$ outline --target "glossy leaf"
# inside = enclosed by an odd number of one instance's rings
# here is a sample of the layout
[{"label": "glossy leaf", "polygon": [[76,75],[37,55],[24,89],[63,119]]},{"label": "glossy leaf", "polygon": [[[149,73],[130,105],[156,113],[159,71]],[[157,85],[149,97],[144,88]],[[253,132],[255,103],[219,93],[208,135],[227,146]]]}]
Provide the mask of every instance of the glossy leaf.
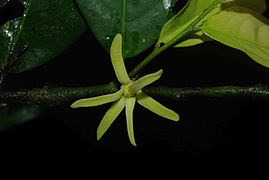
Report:
[{"label": "glossy leaf", "polygon": [[203,11],[204,10],[212,4],[215,0],[189,0],[188,4],[185,7],[185,8],[176,15],[165,24],[160,34],[160,36],[159,40],[157,44],[165,43],[165,44],[178,35],[191,24],[191,22],[197,18]]},{"label": "glossy leaf", "polygon": [[266,2],[266,0],[234,0],[232,1],[228,1],[228,2],[223,4],[221,7],[222,10],[226,10],[224,9],[229,8],[233,6],[240,6],[248,8],[261,14],[265,11],[267,7]]},{"label": "glossy leaf", "polygon": [[202,31],[212,38],[224,44],[237,49],[243,51],[249,55],[253,59],[264,66],[269,67],[269,20],[264,17],[258,13],[249,9],[241,7],[233,7],[227,9],[212,17],[207,20],[202,27]]},{"label": "glossy leaf", "polygon": [[[216,0],[191,0],[181,12],[180,12],[165,24],[161,32],[159,41],[158,41],[157,45],[161,43],[166,43],[177,36],[179,34],[187,27],[189,26],[191,22],[199,16],[203,11],[205,9]],[[218,6],[203,19],[198,25],[201,25],[205,20],[221,11],[234,6],[240,6],[249,8],[260,13],[264,12],[266,8],[266,0],[234,0],[225,2],[219,6]],[[202,31],[199,31],[189,35],[181,41],[174,47],[186,47],[191,46],[212,40],[212,39],[204,35]]]},{"label": "glossy leaf", "polygon": [[21,17],[25,9],[23,4],[20,0],[16,0],[2,1],[0,0],[0,27],[6,23],[7,22],[14,19]]},{"label": "glossy leaf", "polygon": [[[207,19],[213,15],[216,14],[222,10],[224,10],[233,6],[240,6],[249,8],[257,12],[262,13],[266,10],[266,0],[234,0],[232,1],[228,1],[221,4],[221,6],[216,7],[216,9],[212,11],[209,15],[204,18],[199,25],[205,21]],[[190,35],[185,38],[174,47],[184,47],[193,46],[207,41],[211,41],[214,40],[204,34],[203,33],[202,31],[198,31],[193,34]]]},{"label": "glossy leaf", "polygon": [[12,127],[19,124],[26,122],[35,118],[42,114],[43,110],[44,109],[40,106],[36,105],[18,105],[10,107],[8,106],[4,107],[0,107],[0,131],[2,131]]},{"label": "glossy leaf", "polygon": [[112,40],[117,33],[121,33],[123,37],[123,57],[125,58],[132,57],[139,54],[147,49],[153,45],[158,39],[160,31],[165,22],[172,16],[171,8],[175,0],[123,0],[76,0],[90,28],[104,48],[105,48],[108,53],[109,51]]},{"label": "glossy leaf", "polygon": [[173,47],[179,48],[182,47],[187,47],[192,46],[203,43],[207,41],[213,41],[213,39],[205,35],[202,31],[198,31],[198,32],[191,34],[182,39],[178,44]]},{"label": "glossy leaf", "polygon": [[[22,1],[26,8],[26,10],[23,17],[12,21],[1,27],[0,32],[0,46],[1,68],[3,68],[10,63],[17,62],[11,72],[21,72],[35,68],[51,60],[64,50],[80,36],[85,31],[86,27],[75,6],[72,0],[29,0],[22,0]],[[19,59],[15,58],[19,55]],[[20,31],[20,34],[16,33]]]},{"label": "glossy leaf", "polygon": [[25,11],[22,17],[18,19],[13,21],[12,23],[8,22],[0,28],[0,70],[2,70],[7,66],[13,64],[16,59],[15,57],[18,52],[18,48],[23,48],[23,45],[19,45],[19,40],[21,36],[22,32],[25,22],[27,15],[28,17],[29,10],[31,6],[32,0],[27,0],[23,1],[25,4]]},{"label": "glossy leaf", "polygon": [[8,2],[8,0],[0,0],[0,7],[4,5],[4,4]]}]

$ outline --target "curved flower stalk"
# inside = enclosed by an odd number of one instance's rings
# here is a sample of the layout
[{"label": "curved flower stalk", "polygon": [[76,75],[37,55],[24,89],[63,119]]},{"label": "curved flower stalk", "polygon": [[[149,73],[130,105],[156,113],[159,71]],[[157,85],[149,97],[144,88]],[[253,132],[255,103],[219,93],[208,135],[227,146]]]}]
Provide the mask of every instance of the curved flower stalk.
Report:
[{"label": "curved flower stalk", "polygon": [[126,70],[122,55],[122,38],[121,34],[117,34],[112,42],[110,54],[113,67],[118,80],[122,85],[119,91],[115,93],[96,97],[91,98],[81,99],[75,102],[71,106],[72,108],[89,107],[101,105],[107,103],[114,102],[106,113],[101,121],[97,130],[97,141],[101,138],[123,109],[125,108],[127,127],[128,136],[130,141],[132,145],[136,146],[134,135],[133,124],[133,112],[136,101],[141,105],[155,113],[165,118],[175,121],[179,120],[178,114],[162,105],[144,93],[142,92],[142,88],[152,83],[157,80],[161,77],[163,71],[161,70],[155,73],[149,74],[133,82],[129,77]]}]

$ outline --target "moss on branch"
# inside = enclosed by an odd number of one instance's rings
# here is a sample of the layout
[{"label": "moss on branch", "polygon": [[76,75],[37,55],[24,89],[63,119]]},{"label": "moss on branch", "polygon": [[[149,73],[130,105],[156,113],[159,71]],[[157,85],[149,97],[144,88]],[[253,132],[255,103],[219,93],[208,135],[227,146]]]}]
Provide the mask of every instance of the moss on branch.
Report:
[{"label": "moss on branch", "polygon": [[[54,88],[50,89],[46,88],[27,90],[18,91],[14,92],[10,91],[0,91],[0,103],[10,103],[33,104],[41,104],[51,106],[55,106],[60,105],[66,103],[70,103],[78,99],[112,93],[116,92],[118,89],[117,85],[113,82],[102,85],[88,87],[72,88],[68,88],[64,87]],[[259,100],[269,101],[269,88],[266,86],[257,85],[257,86],[240,87],[238,86],[202,87],[194,88],[179,88],[157,87],[148,87],[143,89],[144,92],[151,96],[166,98],[177,101],[181,101],[190,97],[201,97],[224,98],[241,98]]]},{"label": "moss on branch", "polygon": [[50,88],[36,88],[31,90],[13,91],[0,91],[0,103],[12,103],[33,104],[42,104],[50,106],[54,106],[69,102],[76,100],[80,98],[84,98],[92,96],[96,96],[109,93],[112,93],[118,90],[117,86],[114,82],[110,82],[110,83],[102,85],[87,87],[71,88],[61,87],[48,89]]}]

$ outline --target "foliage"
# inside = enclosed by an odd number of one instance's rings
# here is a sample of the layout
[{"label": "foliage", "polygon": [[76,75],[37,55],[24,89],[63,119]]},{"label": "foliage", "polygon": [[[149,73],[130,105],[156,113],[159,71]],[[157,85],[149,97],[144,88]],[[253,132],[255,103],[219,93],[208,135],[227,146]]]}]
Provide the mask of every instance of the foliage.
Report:
[{"label": "foliage", "polygon": [[[265,67],[269,67],[269,20],[262,15],[266,8],[266,0],[188,0],[177,13],[174,10],[179,1],[175,0],[149,0],[145,1],[141,0],[132,1],[124,0],[58,0],[0,0],[0,8],[5,9],[9,3],[15,2],[19,2],[22,8],[22,13],[20,17],[9,20],[0,26],[0,90],[4,89],[2,85],[2,80],[6,74],[13,73],[21,73],[38,67],[52,60],[73,43],[89,28],[96,38],[107,52],[109,52],[112,41],[117,33],[122,34],[122,59],[134,57],[152,47],[152,52],[133,69],[129,74],[131,78],[136,76],[139,71],[147,65],[158,55],[170,47],[175,47],[179,48],[192,46],[206,42],[215,40],[233,48],[243,51],[251,58]],[[0,124],[19,117],[23,121],[26,119],[30,119],[40,114],[39,108],[27,107],[22,105],[20,108],[14,108],[11,114],[5,111],[11,106],[5,102],[0,102],[6,106],[0,108]],[[58,99],[62,96],[53,91],[46,91],[46,93],[55,93]],[[21,109],[26,109],[25,118],[22,118],[23,114]],[[14,9],[19,10],[19,6],[14,7]],[[13,123],[21,122],[16,119]],[[132,136],[131,141],[135,144]],[[133,130],[129,128],[129,133]],[[17,117],[15,114],[21,114]],[[75,92],[74,97],[77,97]]]},{"label": "foliage", "polygon": [[[257,62],[268,67],[269,63],[269,56],[268,52],[269,48],[268,40],[269,28],[269,21],[261,15],[266,10],[266,0],[260,0],[254,1],[252,0],[240,0],[236,1],[224,1],[221,5],[217,6],[202,20],[196,26],[202,26],[174,47],[183,47],[192,46],[210,40],[214,39],[234,48],[240,49],[246,53]],[[161,32],[159,41],[158,41],[157,45],[161,43],[167,43],[177,36],[189,26],[203,11],[207,7],[215,0],[198,1],[200,0],[190,0],[183,10],[181,11],[165,24]]]},{"label": "foliage", "polygon": [[121,33],[123,37],[123,56],[128,58],[135,56],[139,54],[147,49],[155,43],[159,36],[160,31],[163,25],[168,19],[172,17],[171,8],[171,4],[173,4],[175,0],[151,0],[143,1],[139,0],[133,1],[122,0],[118,1],[110,0],[103,1],[97,0],[77,0],[78,5],[86,20],[90,28],[96,37],[100,42],[105,49],[109,52],[112,41],[116,33]]},{"label": "foliage", "polygon": [[[121,33],[123,36],[123,57],[129,57],[136,56],[156,43],[156,47],[167,43],[176,37],[194,21],[214,0],[189,0],[187,4],[172,18],[172,8],[175,1],[168,0],[132,1],[128,2],[125,0],[114,2],[111,0],[103,1],[95,0],[91,1],[87,0],[61,0],[57,1],[51,0],[44,1],[38,0],[23,0],[21,1],[25,8],[22,17],[10,21],[6,23],[1,27],[0,40],[1,44],[0,49],[0,69],[11,68],[10,72],[23,72],[39,66],[53,59],[64,50],[80,36],[86,29],[83,18],[104,48],[109,51],[112,40],[116,33]],[[176,47],[183,47],[195,45],[213,39],[223,42],[223,41],[205,32],[215,28],[222,29],[214,21],[222,22],[235,17],[240,20],[239,16],[244,16],[245,20],[250,15],[253,23],[249,23],[247,28],[256,29],[262,24],[264,29],[268,29],[268,21],[261,14],[266,10],[266,0],[235,0],[233,1],[224,1],[221,5],[216,7],[202,20],[196,25],[202,27],[196,29],[195,32],[189,34],[178,42]],[[225,42],[224,44],[240,49],[250,54],[246,48],[240,48],[231,43]],[[256,60],[261,64],[266,65],[265,56],[260,60]],[[8,1],[6,0],[0,0],[2,6]],[[260,44],[259,40],[249,40],[252,42]],[[267,34],[255,31],[253,35],[262,34]],[[222,36],[231,36],[225,31]],[[236,31],[230,27],[226,27],[231,31]],[[264,48],[268,48],[268,44],[263,44]],[[222,11],[221,15],[214,16]],[[253,33],[253,30],[249,30],[248,33]],[[256,59],[254,55],[250,55],[252,58]],[[259,48],[258,51],[264,51]]]},{"label": "foliage", "polygon": [[234,48],[244,51],[246,53],[253,59],[264,66],[269,67],[269,31],[269,21],[256,12],[246,8],[235,6],[227,9],[223,11],[209,19],[204,24],[201,29],[207,35],[214,39]]},{"label": "foliage", "polygon": [[25,10],[21,18],[15,19],[2,26],[0,30],[0,69],[4,69],[12,66],[11,72],[23,72],[37,67],[51,60],[64,50],[80,36],[85,31],[86,27],[79,13],[72,0],[57,1],[53,0],[48,0],[44,1],[38,0],[22,0],[23,5],[25,6]]},{"label": "foliage", "polygon": [[7,129],[15,125],[21,124],[28,121],[33,119],[37,117],[38,115],[42,114],[43,110],[44,110],[43,107],[36,105],[22,105],[10,106],[1,105],[4,107],[0,107],[0,131],[6,130]]}]

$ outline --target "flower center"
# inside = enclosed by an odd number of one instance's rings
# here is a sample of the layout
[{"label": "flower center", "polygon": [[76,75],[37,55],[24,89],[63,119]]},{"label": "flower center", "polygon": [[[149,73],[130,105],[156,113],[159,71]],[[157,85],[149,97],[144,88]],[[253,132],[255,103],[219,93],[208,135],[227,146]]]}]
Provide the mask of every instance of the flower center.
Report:
[{"label": "flower center", "polygon": [[124,96],[127,97],[133,97],[137,94],[134,92],[133,93],[133,89],[132,91],[128,86],[129,85],[122,85],[123,91]]}]

